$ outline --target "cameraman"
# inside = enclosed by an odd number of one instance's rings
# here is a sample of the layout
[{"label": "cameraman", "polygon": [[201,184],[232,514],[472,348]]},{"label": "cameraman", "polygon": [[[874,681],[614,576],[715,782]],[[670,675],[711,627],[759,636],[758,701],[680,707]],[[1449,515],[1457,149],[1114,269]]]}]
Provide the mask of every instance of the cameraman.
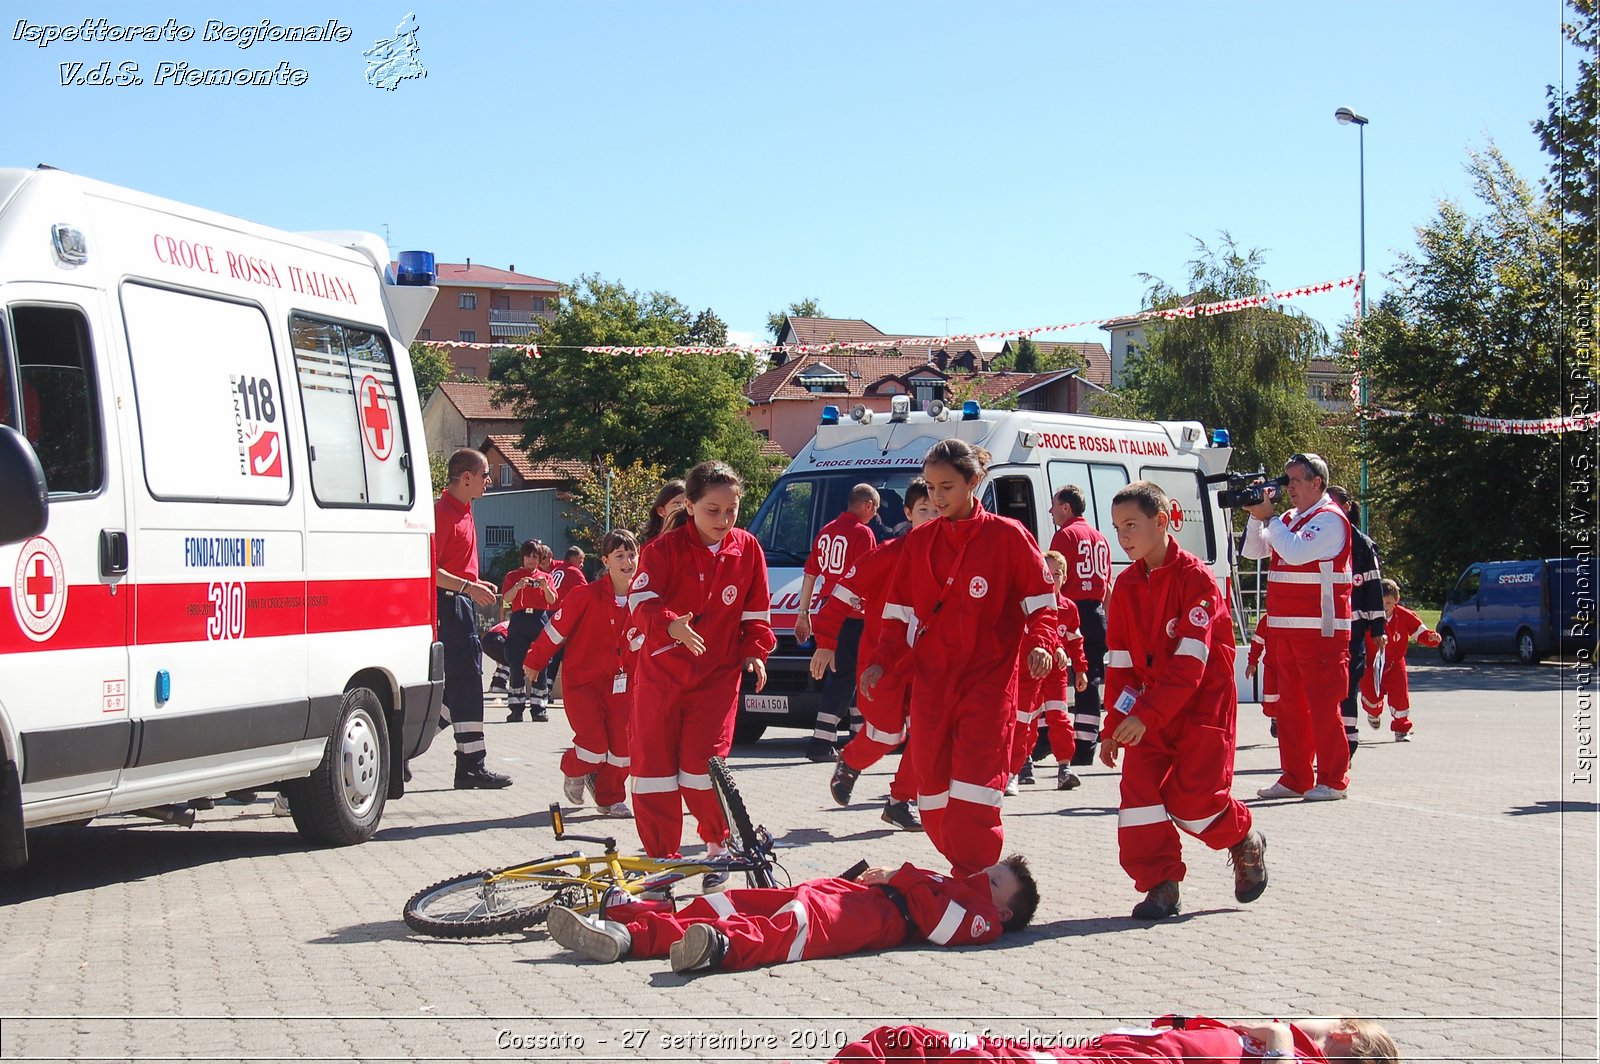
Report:
[{"label": "cameraman", "polygon": [[1302,797],[1313,802],[1346,798],[1350,757],[1339,706],[1347,688],[1351,622],[1352,552],[1349,520],[1327,492],[1328,467],[1316,454],[1297,453],[1285,464],[1286,490],[1293,508],[1274,518],[1275,489],[1260,504],[1244,508],[1249,515],[1241,552],[1246,558],[1271,559],[1267,595],[1268,651],[1276,668],[1280,695],[1277,713],[1281,774],[1279,781],[1257,793],[1264,798]]}]

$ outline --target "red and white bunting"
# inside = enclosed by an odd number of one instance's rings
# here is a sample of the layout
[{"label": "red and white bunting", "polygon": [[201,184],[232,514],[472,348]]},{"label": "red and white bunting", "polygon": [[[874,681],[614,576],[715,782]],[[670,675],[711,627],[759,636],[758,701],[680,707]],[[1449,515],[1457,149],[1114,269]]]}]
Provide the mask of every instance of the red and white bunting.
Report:
[{"label": "red and white bunting", "polygon": [[1473,415],[1421,415],[1411,412],[1383,408],[1373,411],[1374,416],[1385,418],[1394,417],[1407,418],[1421,416],[1436,424],[1443,424],[1450,420],[1457,420],[1465,427],[1472,431],[1502,434],[1525,435],[1541,435],[1588,431],[1600,427],[1600,412],[1559,417],[1532,419],[1517,419],[1495,418]]}]

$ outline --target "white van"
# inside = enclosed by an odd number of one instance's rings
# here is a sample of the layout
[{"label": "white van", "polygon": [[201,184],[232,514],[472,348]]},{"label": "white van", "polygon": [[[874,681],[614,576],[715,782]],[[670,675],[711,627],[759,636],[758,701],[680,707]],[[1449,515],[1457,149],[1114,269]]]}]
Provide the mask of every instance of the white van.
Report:
[{"label": "white van", "polygon": [[1129,564],[1113,532],[1110,514],[1111,497],[1134,479],[1160,484],[1174,501],[1172,528],[1180,545],[1211,564],[1219,582],[1232,595],[1229,515],[1217,503],[1217,488],[1206,480],[1224,474],[1232,451],[1221,432],[1216,445],[1199,422],[1146,422],[1044,412],[984,410],[970,400],[959,411],[934,405],[935,414],[910,411],[908,397],[896,397],[893,411],[869,413],[859,406],[843,419],[835,407],[826,407],[815,438],[798,454],[749,523],[768,559],[777,647],[768,664],[769,680],[758,694],[747,679],[736,726],[736,741],[753,742],[770,726],[812,728],[819,686],[806,672],[811,650],[797,647],[793,634],[804,560],[822,526],[845,510],[850,487],[862,481],[875,486],[883,502],[875,529],[881,541],[906,519],[902,491],[921,472],[923,457],[936,441],[954,436],[986,449],[993,456],[980,497],[987,510],[1019,520],[1046,550],[1054,533],[1049,509],[1055,491],[1070,483],[1084,488],[1088,509],[1085,518],[1108,537],[1114,576]]},{"label": "white van", "polygon": [[[431,490],[420,411],[406,347],[437,292],[426,272],[394,280],[386,246],[370,234],[295,235],[53,170],[0,170],[0,422],[16,430],[0,477],[14,541],[0,547],[0,770],[0,868],[26,861],[25,828],[137,811],[184,823],[212,796],[264,788],[286,792],[300,833],[319,844],[360,843],[376,830],[386,799],[402,794],[404,761],[428,748],[442,693],[442,650],[435,638]],[[28,456],[36,457],[48,495],[47,524],[27,522]]]}]

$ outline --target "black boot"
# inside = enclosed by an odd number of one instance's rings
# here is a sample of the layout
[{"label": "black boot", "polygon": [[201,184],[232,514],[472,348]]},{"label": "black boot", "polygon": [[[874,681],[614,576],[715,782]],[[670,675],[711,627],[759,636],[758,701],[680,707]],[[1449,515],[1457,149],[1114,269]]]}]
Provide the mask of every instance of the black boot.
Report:
[{"label": "black boot", "polygon": [[454,785],[455,789],[502,789],[513,785],[509,776],[492,771],[487,768],[484,755],[480,753],[474,757],[457,755]]}]

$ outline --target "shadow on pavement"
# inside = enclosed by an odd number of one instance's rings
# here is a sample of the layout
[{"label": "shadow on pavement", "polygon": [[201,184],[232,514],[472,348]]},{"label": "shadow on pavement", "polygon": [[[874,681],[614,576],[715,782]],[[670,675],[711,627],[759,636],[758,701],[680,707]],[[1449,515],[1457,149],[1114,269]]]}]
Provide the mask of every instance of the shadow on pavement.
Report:
[{"label": "shadow on pavement", "polygon": [[[415,933],[400,919],[359,924],[334,929],[324,936],[307,940],[308,944],[319,945],[341,945],[357,943],[413,940],[421,942],[448,942],[458,944],[471,944],[479,940],[472,939],[454,940],[437,939]],[[517,936],[529,936],[532,932],[524,933],[518,932]],[[512,937],[508,936],[492,936],[498,938]]]},{"label": "shadow on pavement", "polygon": [[870,829],[847,835],[838,835],[824,829],[807,827],[792,829],[774,839],[775,845],[784,849],[796,849],[811,844],[819,844],[873,840],[885,838],[902,833],[900,829],[887,826],[880,828]]},{"label": "shadow on pavement", "polygon": [[1569,665],[1522,666],[1514,662],[1474,661],[1469,658],[1467,662],[1457,665],[1408,666],[1408,686],[1413,693],[1434,693],[1464,690],[1533,692],[1556,691],[1573,684]]},{"label": "shadow on pavement", "polygon": [[[466,833],[497,828],[515,828],[524,829],[536,827],[548,828],[550,824],[548,811],[542,809],[499,818],[465,821],[448,820],[422,824],[411,824],[381,827],[373,836],[373,842],[386,842]],[[551,848],[559,848],[563,845],[547,832],[546,837]],[[583,823],[576,817],[566,817],[568,824]]]},{"label": "shadow on pavement", "polygon": [[1593,802],[1556,800],[1542,800],[1533,804],[1514,808],[1507,810],[1506,815],[1519,816],[1569,812],[1582,813],[1592,813],[1600,811],[1600,804]]}]

